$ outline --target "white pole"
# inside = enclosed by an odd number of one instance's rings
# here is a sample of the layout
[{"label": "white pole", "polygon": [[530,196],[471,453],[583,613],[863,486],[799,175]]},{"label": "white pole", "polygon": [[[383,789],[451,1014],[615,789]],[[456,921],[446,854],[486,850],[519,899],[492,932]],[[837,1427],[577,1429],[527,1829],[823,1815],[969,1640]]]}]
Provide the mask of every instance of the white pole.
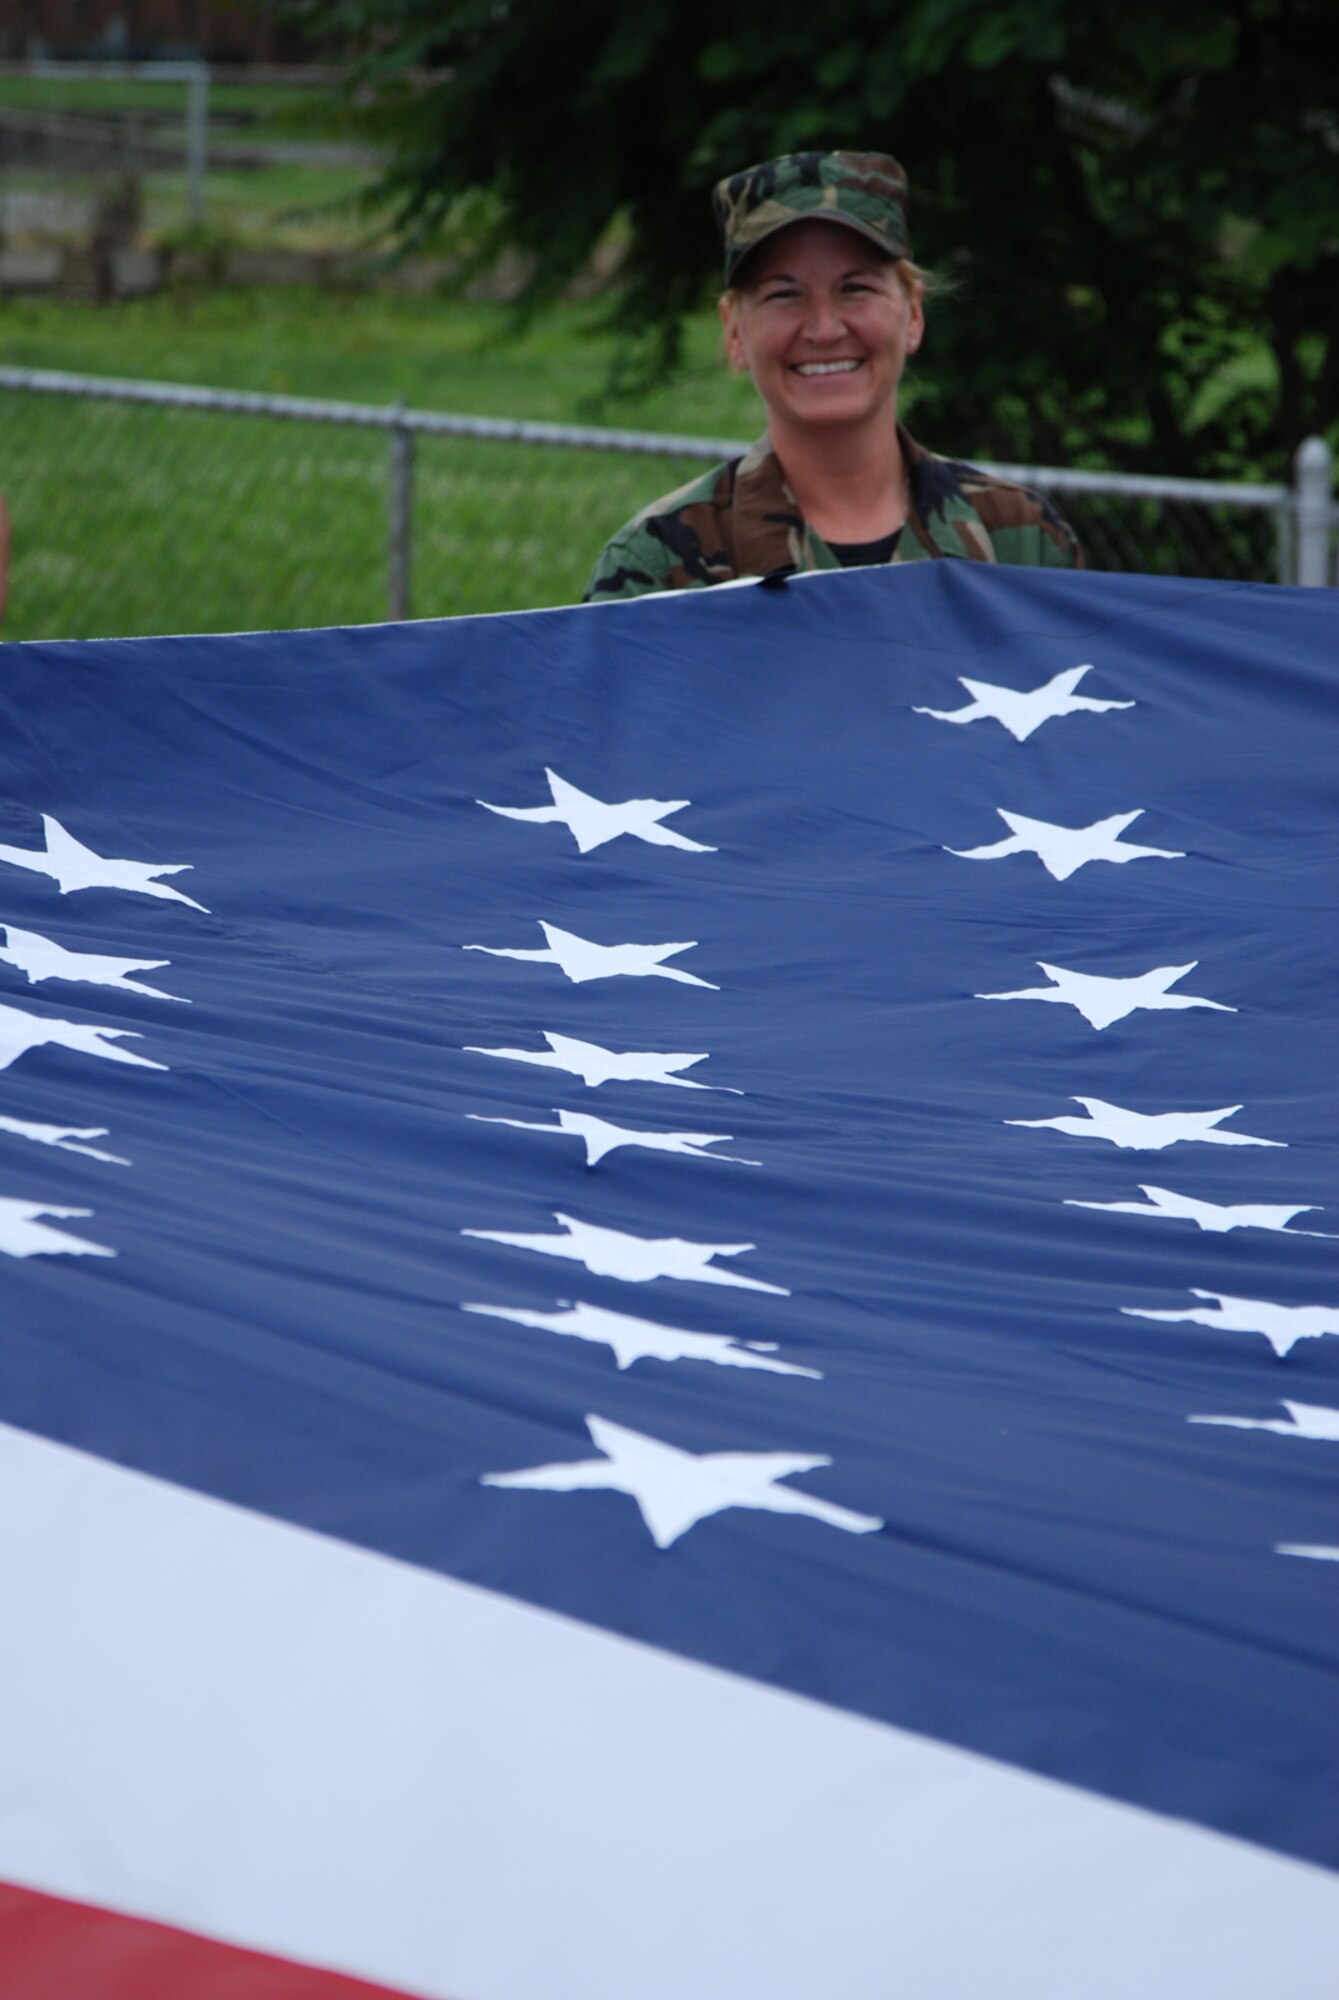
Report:
[{"label": "white pole", "polygon": [[1331,496],[1332,472],[1332,453],[1322,437],[1314,436],[1303,441],[1296,454],[1294,463],[1295,479],[1294,484],[1296,525],[1297,583],[1302,586],[1323,587],[1330,583],[1330,536],[1334,511]]},{"label": "white pole", "polygon": [[187,139],[188,219],[193,226],[203,221],[207,162],[207,138],[209,70],[204,62],[192,67],[188,82]]}]

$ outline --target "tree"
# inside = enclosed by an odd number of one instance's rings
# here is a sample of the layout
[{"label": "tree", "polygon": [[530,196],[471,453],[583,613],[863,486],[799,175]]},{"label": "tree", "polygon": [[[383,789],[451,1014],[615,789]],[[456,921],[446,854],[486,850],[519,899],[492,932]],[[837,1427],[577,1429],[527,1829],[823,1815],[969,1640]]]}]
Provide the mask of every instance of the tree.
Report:
[{"label": "tree", "polygon": [[918,395],[916,423],[945,448],[1015,460],[1084,462],[1206,476],[1281,475],[1301,438],[1339,423],[1339,92],[1317,52],[1327,42],[1327,0],[910,0],[898,7],[870,0],[742,0],[728,9],[692,0],[276,0],[353,60],[348,88],[364,122],[391,148],[383,185],[399,240],[411,246],[467,215],[481,258],[509,243],[532,254],[534,301],[561,290],[620,218],[629,239],[612,298],[617,320],[662,362],[673,356],[680,320],[712,290],[715,258],[706,197],[719,175],[783,151],[842,145],[893,151],[912,174],[914,235],[921,260],[959,280],[959,297],[936,306]]}]

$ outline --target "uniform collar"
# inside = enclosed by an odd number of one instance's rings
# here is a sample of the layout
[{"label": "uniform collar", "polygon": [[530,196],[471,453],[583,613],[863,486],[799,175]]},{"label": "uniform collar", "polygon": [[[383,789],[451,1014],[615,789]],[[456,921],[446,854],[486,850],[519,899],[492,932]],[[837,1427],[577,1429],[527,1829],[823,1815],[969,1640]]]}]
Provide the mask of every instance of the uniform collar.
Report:
[{"label": "uniform collar", "polygon": [[[733,566],[738,575],[766,575],[780,568],[824,569],[837,566],[827,546],[805,523],[767,435],[763,434],[737,464],[732,508]],[[944,500],[959,490],[951,463],[924,449],[898,424],[898,438],[908,471],[910,506],[904,536],[909,533],[929,555],[962,557],[964,548],[944,511]]]}]

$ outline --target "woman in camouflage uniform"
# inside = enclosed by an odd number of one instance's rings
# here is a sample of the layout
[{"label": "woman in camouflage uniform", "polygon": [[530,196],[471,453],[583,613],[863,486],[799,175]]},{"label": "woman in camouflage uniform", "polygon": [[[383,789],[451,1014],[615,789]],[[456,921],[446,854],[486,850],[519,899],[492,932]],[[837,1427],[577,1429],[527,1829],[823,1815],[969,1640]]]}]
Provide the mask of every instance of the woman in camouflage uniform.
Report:
[{"label": "woman in camouflage uniform", "polygon": [[752,449],[649,505],[621,530],[602,551],[586,594],[588,601],[715,584],[743,576],[946,557],[1072,567],[1083,563],[1073,532],[1041,495],[926,451],[896,421],[897,390],[904,365],[924,335],[923,284],[911,257],[905,173],[886,155],[835,152],[791,155],[744,171],[718,184],[713,203],[725,246],[726,291],[719,304],[731,364],[749,371],[768,412],[768,430]]}]

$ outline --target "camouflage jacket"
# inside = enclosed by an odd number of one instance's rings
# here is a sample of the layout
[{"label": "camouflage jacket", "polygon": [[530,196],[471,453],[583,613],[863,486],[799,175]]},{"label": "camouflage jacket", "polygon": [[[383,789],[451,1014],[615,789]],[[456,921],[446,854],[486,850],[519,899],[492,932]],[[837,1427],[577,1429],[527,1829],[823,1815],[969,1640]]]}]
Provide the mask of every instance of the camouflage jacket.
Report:
[{"label": "camouflage jacket", "polygon": [[[586,601],[705,586],[782,569],[819,570],[839,567],[837,557],[802,518],[766,434],[745,455],[710,470],[642,510],[612,538],[599,557],[586,592]],[[952,557],[1026,565],[1080,567],[1084,557],[1072,530],[1042,495],[924,450],[899,425],[899,438],[909,472],[910,510],[891,561]]]}]

